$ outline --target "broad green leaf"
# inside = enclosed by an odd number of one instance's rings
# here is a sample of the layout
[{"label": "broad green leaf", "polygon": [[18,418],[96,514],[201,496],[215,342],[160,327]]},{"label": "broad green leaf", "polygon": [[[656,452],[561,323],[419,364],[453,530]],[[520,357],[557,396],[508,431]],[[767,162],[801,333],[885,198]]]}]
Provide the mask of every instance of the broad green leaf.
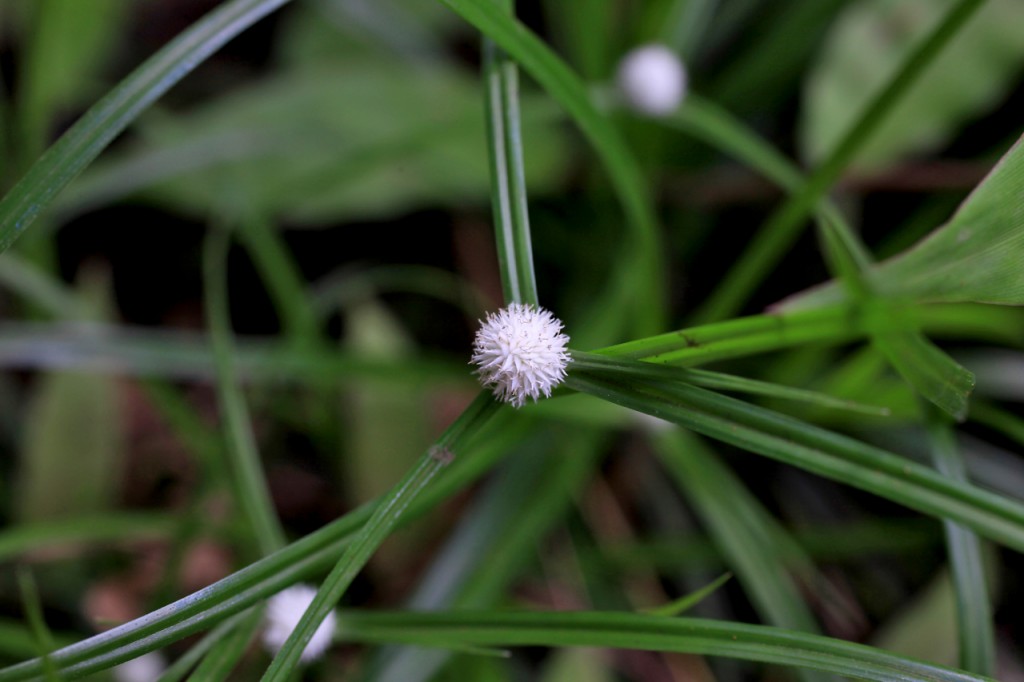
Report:
[{"label": "broad green leaf", "polygon": [[[25,521],[67,519],[78,515],[107,511],[113,504],[121,481],[123,445],[122,406],[117,382],[113,377],[77,372],[57,372],[41,375],[33,389],[26,412],[18,484],[18,516]],[[109,280],[104,272],[87,270],[81,275],[79,288],[83,302],[88,301],[89,316],[102,318],[107,315]]]},{"label": "broad green leaf", "polygon": [[439,3],[414,0],[347,0],[343,2],[300,3],[284,17],[273,44],[279,61],[288,66],[310,65],[355,58],[397,56],[410,63],[421,65],[423,61],[444,59],[450,54],[444,40],[460,22]]},{"label": "broad green leaf", "polygon": [[[1024,304],[1024,205],[1020,198],[1024,189],[1024,140],[1018,140],[987,176],[964,201],[950,220],[912,248],[868,269],[868,279],[873,289],[880,295],[923,302],[975,302],[1014,305]],[[818,307],[844,299],[845,293],[836,283],[831,282],[783,301],[783,309]]]},{"label": "broad green leaf", "polygon": [[19,115],[22,125],[23,143],[30,147],[24,150],[34,156],[43,148],[57,114],[79,104],[87,97],[94,96],[101,83],[95,73],[111,55],[130,4],[122,0],[91,0],[87,2],[68,2],[64,0],[33,0],[31,4],[33,29],[24,47],[23,80],[19,80]]},{"label": "broad green leaf", "polygon": [[836,639],[775,628],[720,621],[595,611],[585,612],[469,612],[439,613],[343,611],[339,619],[339,637],[346,641],[382,643],[399,642],[424,646],[479,645],[517,646],[534,645],[557,647],[596,646],[710,655],[819,670],[858,679],[885,682],[963,682],[989,679],[894,655],[881,650]]},{"label": "broad green leaf", "polygon": [[[929,151],[947,142],[965,122],[989,110],[1009,92],[1024,61],[1024,41],[1020,40],[1019,26],[1024,25],[1024,5],[1016,0],[990,0],[963,28],[912,87],[871,139],[858,151],[853,165],[862,169],[887,165],[913,154]],[[818,161],[830,151],[873,95],[882,87],[913,48],[914,43],[941,19],[954,0],[872,0],[849,4],[832,29],[807,81],[800,143],[807,158]]]},{"label": "broad green leaf", "polygon": [[[429,440],[424,395],[413,388],[373,381],[359,381],[343,394],[339,408],[344,430],[344,456],[338,459],[338,473],[341,485],[350,499],[363,503],[385,492],[414,462]],[[347,337],[345,347],[354,354],[371,359],[407,359],[413,350],[411,341],[397,320],[382,305],[369,301],[348,310],[346,316]]]},{"label": "broad green leaf", "polygon": [[[295,224],[314,225],[346,219],[387,217],[422,207],[484,201],[489,189],[484,125],[478,82],[452,67],[432,63],[413,68],[406,64],[375,59],[285,72],[219,98],[184,115],[145,122],[142,132],[147,141],[135,149],[93,167],[65,197],[64,209],[78,210],[144,190],[147,196],[174,209],[205,216],[228,198],[258,214],[276,216]],[[524,103],[524,136],[531,148],[526,164],[531,191],[550,189],[562,174],[568,158],[566,143],[555,124],[550,105],[528,97]]]},{"label": "broad green leaf", "polygon": [[0,200],[0,251],[6,250],[71,181],[85,168],[145,109],[210,55],[235,36],[289,0],[227,0],[154,55],[88,110],[72,127],[37,160],[15,187]]}]

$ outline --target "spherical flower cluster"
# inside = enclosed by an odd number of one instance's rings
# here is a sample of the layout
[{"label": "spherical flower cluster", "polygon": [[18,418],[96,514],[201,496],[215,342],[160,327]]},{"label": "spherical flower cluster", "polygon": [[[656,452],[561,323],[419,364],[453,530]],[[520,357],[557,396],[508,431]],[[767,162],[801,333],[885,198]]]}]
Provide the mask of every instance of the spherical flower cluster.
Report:
[{"label": "spherical flower cluster", "polygon": [[618,87],[629,106],[640,113],[652,116],[666,116],[675,111],[681,104],[686,94],[687,78],[685,67],[675,52],[663,45],[651,44],[636,48],[628,53],[620,62],[617,75]]},{"label": "spherical flower cluster", "polygon": [[[308,585],[299,584],[285,589],[268,599],[264,615],[265,625],[262,638],[265,648],[272,654],[276,654],[283,646],[316,595],[316,589]],[[335,614],[331,611],[317,629],[301,655],[300,661],[309,662],[320,657],[332,643],[335,627]]]},{"label": "spherical flower cluster", "polygon": [[563,325],[549,310],[527,304],[513,303],[497,312],[489,314],[476,334],[472,362],[478,367],[477,372],[484,387],[492,387],[497,398],[518,408],[523,406],[527,397],[537,400],[541,395],[550,396],[552,389],[564,380],[570,357],[566,350],[569,337],[561,332]]}]

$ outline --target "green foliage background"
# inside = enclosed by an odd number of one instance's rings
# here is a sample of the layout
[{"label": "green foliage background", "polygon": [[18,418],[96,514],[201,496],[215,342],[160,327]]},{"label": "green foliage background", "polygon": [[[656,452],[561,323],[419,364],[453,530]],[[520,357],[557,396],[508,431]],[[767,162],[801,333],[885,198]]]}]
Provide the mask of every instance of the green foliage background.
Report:
[{"label": "green foliage background", "polygon": [[[203,0],[0,0],[0,405],[0,679],[120,679],[112,666],[156,649],[170,666],[160,679],[483,680],[1009,679],[1024,672],[1021,559],[1024,548],[1024,422],[1019,415],[1024,337],[1024,147],[1019,144],[1024,7],[1014,0],[529,2],[376,0]],[[511,300],[541,303],[565,321],[576,359],[555,398],[515,411],[481,394],[466,363],[478,318]],[[664,42],[686,61],[691,88],[681,109],[661,119],[630,112],[614,88],[615,64],[631,47]],[[311,609],[280,655],[259,649],[262,600],[299,579],[322,585]],[[306,635],[340,602],[338,644],[309,668],[296,665]]]}]

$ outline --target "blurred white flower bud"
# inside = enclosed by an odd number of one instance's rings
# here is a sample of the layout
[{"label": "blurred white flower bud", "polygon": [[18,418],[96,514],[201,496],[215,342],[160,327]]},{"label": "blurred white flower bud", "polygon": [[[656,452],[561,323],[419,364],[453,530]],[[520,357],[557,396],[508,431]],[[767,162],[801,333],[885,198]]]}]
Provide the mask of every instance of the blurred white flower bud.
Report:
[{"label": "blurred white flower bud", "polygon": [[677,54],[664,45],[650,44],[633,49],[620,62],[617,74],[618,87],[628,105],[637,112],[652,116],[667,116],[678,108],[685,97],[687,84],[687,76],[685,68]]},{"label": "blurred white flower bud", "polygon": [[111,675],[116,682],[152,682],[160,677],[166,668],[166,663],[162,655],[158,652],[149,652],[120,664],[111,669]]},{"label": "blurred white flower bud", "polygon": [[[316,595],[317,591],[313,586],[297,584],[283,590],[268,599],[264,616],[265,624],[262,640],[265,647],[271,654],[276,654],[283,646]],[[332,610],[321,623],[308,643],[301,656],[301,661],[307,663],[319,658],[332,643],[335,628],[336,618]]]}]

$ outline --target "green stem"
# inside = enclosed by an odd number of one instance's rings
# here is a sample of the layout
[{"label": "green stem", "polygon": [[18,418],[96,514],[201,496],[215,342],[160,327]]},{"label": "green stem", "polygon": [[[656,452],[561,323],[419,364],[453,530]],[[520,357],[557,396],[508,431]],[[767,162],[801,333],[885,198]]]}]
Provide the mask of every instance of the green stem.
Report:
[{"label": "green stem", "polygon": [[768,220],[713,294],[693,315],[694,322],[708,322],[733,316],[758,284],[778,262],[798,236],[806,218],[841,175],[847,166],[925,69],[985,0],[960,0],[929,35],[918,44],[893,78],[867,107],[856,123],[844,136],[829,156],[815,171],[799,191],[788,199]]},{"label": "green stem", "polygon": [[388,535],[409,505],[452,460],[463,439],[476,431],[500,407],[488,392],[482,392],[476,399],[425,453],[403,479],[386,494],[375,508],[371,517],[362,527],[319,589],[316,596],[262,678],[266,682],[285,682],[296,667],[307,644],[328,613],[334,608],[356,576]]},{"label": "green stem", "polygon": [[[610,177],[613,188],[625,210],[630,239],[623,251],[621,265],[612,278],[611,290],[624,287],[630,293],[627,310],[635,319],[632,331],[639,335],[651,334],[665,327],[665,295],[663,289],[664,263],[656,217],[645,179],[638,163],[618,132],[605,115],[599,112],[592,102],[587,88],[576,74],[538,37],[491,0],[441,0],[506,51],[567,111],[593,146]],[[643,301],[644,305],[636,305],[637,300]]]},{"label": "green stem", "polygon": [[226,231],[214,230],[207,236],[203,257],[204,279],[206,288],[207,318],[216,366],[218,393],[224,418],[227,423],[227,452],[234,475],[237,497],[263,555],[268,555],[286,544],[284,534],[277,519],[260,463],[259,455],[251,425],[251,419],[235,373],[227,296],[226,265],[229,237]]},{"label": "green stem", "polygon": [[[518,68],[490,39],[483,40],[483,64],[488,147],[491,170],[492,200],[495,233],[504,292],[505,302],[539,303],[534,271],[525,177],[518,95]],[[513,10],[511,2],[501,2],[509,13]]]}]

